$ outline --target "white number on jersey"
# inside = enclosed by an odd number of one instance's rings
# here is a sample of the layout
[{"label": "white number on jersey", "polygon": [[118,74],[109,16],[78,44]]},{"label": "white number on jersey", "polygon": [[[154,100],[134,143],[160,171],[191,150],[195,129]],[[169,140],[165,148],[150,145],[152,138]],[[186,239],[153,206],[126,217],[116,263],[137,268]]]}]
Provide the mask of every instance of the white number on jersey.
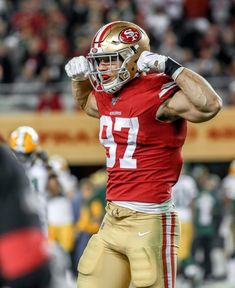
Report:
[{"label": "white number on jersey", "polygon": [[[137,168],[137,160],[132,158],[133,155],[136,148],[136,142],[139,129],[139,123],[137,117],[129,118],[124,118],[116,117],[113,124],[113,119],[109,116],[102,116],[100,119],[100,132],[99,137],[101,144],[105,146],[109,151],[109,157],[107,157],[107,167],[112,168],[115,164],[117,156],[116,154],[117,148],[117,142],[116,144],[112,131],[121,131],[122,128],[129,128],[127,142],[127,146],[124,153],[123,158],[119,158],[120,164],[120,168],[133,168],[131,169]],[[102,134],[106,129],[106,138],[102,138]]]}]

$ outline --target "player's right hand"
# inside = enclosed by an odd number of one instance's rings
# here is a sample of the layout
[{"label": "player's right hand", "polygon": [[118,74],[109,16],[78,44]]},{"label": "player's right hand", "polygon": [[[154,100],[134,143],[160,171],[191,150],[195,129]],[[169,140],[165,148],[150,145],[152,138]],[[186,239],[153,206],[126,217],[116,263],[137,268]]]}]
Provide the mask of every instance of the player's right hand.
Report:
[{"label": "player's right hand", "polygon": [[70,60],[65,66],[65,70],[68,77],[72,78],[72,80],[79,81],[83,81],[88,79],[89,69],[89,63],[87,59],[83,56],[78,56],[80,57],[75,57]]}]

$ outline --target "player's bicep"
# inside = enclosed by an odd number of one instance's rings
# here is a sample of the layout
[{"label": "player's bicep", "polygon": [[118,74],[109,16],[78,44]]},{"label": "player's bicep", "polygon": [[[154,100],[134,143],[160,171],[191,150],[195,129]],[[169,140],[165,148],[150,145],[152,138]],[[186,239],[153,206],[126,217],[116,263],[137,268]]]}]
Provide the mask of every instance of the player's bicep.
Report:
[{"label": "player's bicep", "polygon": [[161,106],[157,115],[158,119],[165,119],[169,121],[173,121],[179,118],[183,118],[191,122],[202,122],[208,120],[208,115],[206,115],[206,113],[199,111],[189,100],[184,93],[181,90],[177,92],[170,98]]},{"label": "player's bicep", "polygon": [[189,112],[192,112],[193,110],[193,106],[188,100],[188,99],[184,93],[180,90],[181,91],[178,91],[171,97],[167,103],[166,108],[167,109],[175,116],[179,116],[181,117]]},{"label": "player's bicep", "polygon": [[84,110],[88,115],[93,117],[98,118],[100,117],[98,111],[98,109],[96,99],[92,92],[91,92],[88,97],[86,104],[84,108]]}]

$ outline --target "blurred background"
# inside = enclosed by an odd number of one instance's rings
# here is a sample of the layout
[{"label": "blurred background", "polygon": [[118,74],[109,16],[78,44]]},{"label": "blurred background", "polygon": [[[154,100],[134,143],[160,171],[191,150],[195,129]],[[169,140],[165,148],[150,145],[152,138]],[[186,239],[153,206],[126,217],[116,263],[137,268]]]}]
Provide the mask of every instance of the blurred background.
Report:
[{"label": "blurred background", "polygon": [[[223,99],[224,105],[223,111],[214,119],[207,123],[196,125],[189,125],[188,136],[183,153],[186,163],[178,184],[174,188],[175,203],[182,220],[182,248],[179,259],[179,287],[235,287],[235,248],[235,161],[235,83],[235,0],[229,0],[51,0],[0,0],[0,135],[6,142],[11,131],[22,125],[31,126],[38,132],[42,149],[52,158],[51,162],[59,174],[67,173],[63,181],[65,195],[72,205],[74,237],[68,245],[61,244],[56,237],[51,236],[51,241],[57,242],[67,254],[71,263],[70,269],[76,277],[76,264],[90,236],[97,231],[103,215],[105,202],[104,197],[106,178],[104,170],[104,152],[98,141],[98,121],[86,116],[77,106],[71,95],[70,82],[64,71],[64,67],[69,58],[88,54],[91,40],[98,29],[110,21],[123,20],[134,22],[144,28],[150,37],[152,51],[172,57],[185,66],[199,73],[207,79]],[[53,184],[46,189],[53,191],[54,198],[56,194]]]}]

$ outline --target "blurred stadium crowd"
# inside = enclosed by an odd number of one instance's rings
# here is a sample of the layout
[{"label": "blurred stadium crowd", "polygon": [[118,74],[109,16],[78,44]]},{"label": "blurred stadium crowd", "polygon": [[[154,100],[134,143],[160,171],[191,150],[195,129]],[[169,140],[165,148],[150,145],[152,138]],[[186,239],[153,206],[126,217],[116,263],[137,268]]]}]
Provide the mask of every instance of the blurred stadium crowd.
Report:
[{"label": "blurred stadium crowd", "polygon": [[[0,78],[1,90],[0,95],[17,95],[25,105],[19,105],[21,109],[41,110],[61,110],[69,108],[74,109],[73,104],[68,105],[63,99],[66,95],[70,98],[68,80],[64,72],[64,65],[69,58],[79,55],[86,55],[89,51],[90,42],[98,28],[109,21],[122,20],[133,21],[145,28],[151,39],[152,50],[164,54],[171,56],[187,67],[191,68],[207,78],[222,96],[225,105],[233,105],[235,101],[235,0],[229,0],[164,0],[102,0],[98,1],[92,0],[23,0],[19,1],[7,0],[0,0]],[[26,100],[27,96],[35,96]],[[5,97],[6,102],[10,97]],[[4,101],[0,102],[4,105]]]}]

